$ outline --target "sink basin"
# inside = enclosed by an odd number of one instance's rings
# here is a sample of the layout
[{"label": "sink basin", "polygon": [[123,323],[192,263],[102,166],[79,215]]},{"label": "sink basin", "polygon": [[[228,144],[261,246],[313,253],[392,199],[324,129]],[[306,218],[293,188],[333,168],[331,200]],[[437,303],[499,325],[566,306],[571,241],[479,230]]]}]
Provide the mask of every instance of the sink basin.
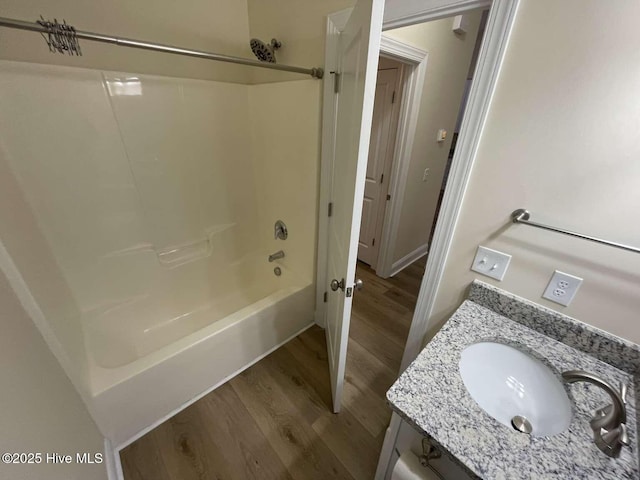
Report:
[{"label": "sink basin", "polygon": [[567,429],[571,421],[572,413],[571,404],[563,385],[550,369],[538,360],[515,348],[494,342],[483,342],[471,345],[463,350],[459,366],[464,384],[472,397],[485,412],[507,427],[536,436],[549,436],[557,434]]}]

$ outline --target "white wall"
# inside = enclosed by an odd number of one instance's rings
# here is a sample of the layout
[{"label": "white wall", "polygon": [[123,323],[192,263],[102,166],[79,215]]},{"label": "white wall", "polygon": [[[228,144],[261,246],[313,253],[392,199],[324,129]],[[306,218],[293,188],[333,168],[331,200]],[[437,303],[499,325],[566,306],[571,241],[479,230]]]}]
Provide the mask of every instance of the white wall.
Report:
[{"label": "white wall", "polygon": [[[452,17],[444,19],[386,31],[384,35],[428,51],[428,57],[424,85],[411,157],[402,203],[402,211],[396,235],[395,247],[392,256],[393,263],[428,244],[452,139],[457,116],[482,14],[480,10],[468,12],[469,24],[467,34],[457,36],[452,30]],[[450,133],[445,142],[436,142],[437,131],[443,127]],[[427,182],[423,181],[423,174],[426,167],[430,170]]]},{"label": "white wall", "polygon": [[[0,362],[0,382],[3,386],[0,398],[0,452],[54,452],[75,457],[77,452],[99,453],[104,454],[102,437],[74,388],[58,364],[35,327],[11,290],[4,275],[0,273]],[[28,480],[46,479],[51,480],[106,480],[106,465],[48,464],[44,462],[38,465],[7,465],[0,462],[0,477]]]},{"label": "white wall", "polygon": [[[64,19],[79,30],[87,31],[205,50],[230,55],[250,57],[247,2],[243,0],[191,0],[187,2],[178,2],[170,0],[112,0],[101,2],[70,0],[59,0],[55,2],[44,0],[3,0],[1,4],[2,16],[28,21],[36,21],[41,14],[48,19]],[[81,40],[82,58],[50,53],[44,41],[38,33],[0,28],[0,59],[5,59],[110,70],[246,82],[251,69],[244,67],[172,55],[119,47]]]},{"label": "white wall", "polygon": [[[52,323],[61,325],[56,332],[69,351],[82,330],[75,319],[79,313],[85,328],[106,309],[126,307],[132,317],[155,316],[155,322],[192,311],[207,304],[216,290],[211,270],[221,272],[244,255],[258,249],[257,201],[253,187],[254,181],[251,157],[247,86],[233,84],[140,75],[105,73],[93,70],[2,61],[0,104],[0,142],[2,157],[11,172],[1,182],[15,182],[29,206],[26,216],[34,215],[37,229],[46,240],[46,247],[37,248],[29,230],[12,230],[3,225],[7,246],[19,269],[29,273],[37,257],[20,251],[27,242],[38,256],[52,255],[61,275],[52,284],[67,285],[77,311],[57,306],[54,298],[50,304],[58,309],[44,312]],[[166,263],[166,251],[178,250],[186,261]],[[41,278],[34,274],[25,280],[36,288]],[[11,220],[12,203],[6,203],[6,217]],[[56,320],[56,310],[68,318]],[[74,324],[72,331],[67,336],[65,326]],[[44,286],[39,298],[48,298]],[[156,311],[156,305],[162,305],[163,312]]]},{"label": "white wall", "polygon": [[268,42],[274,37],[281,41],[283,45],[276,55],[280,63],[310,67],[324,65],[324,48],[326,28],[326,15],[354,6],[356,0],[248,0],[249,26],[251,36],[256,37]]},{"label": "white wall", "polygon": [[[640,247],[640,236],[637,219],[640,202],[640,135],[640,89],[640,33],[637,28],[640,4],[634,1],[604,2],[596,0],[522,0],[466,195],[431,322],[432,330],[442,324],[459,304],[475,274],[469,270],[477,245],[481,244],[512,254],[513,258],[503,283],[482,279],[514,293],[636,342],[640,342],[640,255],[525,226],[509,225],[509,215],[516,208],[527,207],[535,220]],[[566,308],[540,298],[555,269],[580,276],[584,282],[573,303]]]},{"label": "white wall", "polygon": [[[283,249],[286,255],[281,263],[308,282],[315,282],[315,277],[318,200],[319,151],[318,147],[320,126],[319,106],[322,82],[311,79],[299,81],[250,86],[249,91],[251,145],[255,176],[255,190],[259,201],[259,215],[261,242],[270,253]],[[286,241],[274,240],[274,224],[277,219],[284,220],[290,235]]]},{"label": "white wall", "polygon": [[[30,205],[23,189],[10,164],[10,158],[4,141],[0,140],[0,249],[11,252],[11,265],[7,265],[7,259],[3,251],[0,263],[3,268],[17,268],[25,282],[29,285],[29,292],[36,300],[40,311],[30,312],[41,329],[46,329],[47,339],[67,372],[79,390],[88,383],[88,369],[79,310],[74,297],[53,254],[51,247],[42,230],[38,220]],[[8,91],[3,84],[0,90],[0,105],[2,94]],[[4,106],[3,111],[11,111]],[[6,135],[7,131],[3,128],[2,132]],[[46,312],[46,323],[45,317],[41,312]]]},{"label": "white wall", "polygon": [[[302,236],[302,242],[296,245],[267,238],[271,250],[283,249],[292,254],[285,259],[284,264],[293,267],[298,273],[315,280],[315,253],[317,226],[321,134],[320,127],[322,82],[313,79],[269,85],[255,85],[250,91],[254,159],[263,159],[256,188],[265,190],[260,197],[269,200],[262,204],[261,220],[269,223],[265,228],[272,228],[277,215],[291,227],[291,239]],[[356,0],[333,0],[320,2],[312,0],[248,0],[250,35],[269,42],[274,36],[284,44],[276,54],[279,63],[308,67],[322,67],[324,63],[324,52],[327,15],[352,6]],[[272,79],[268,71],[254,72],[254,80],[265,81]],[[294,193],[300,199],[293,203],[289,200]]]}]

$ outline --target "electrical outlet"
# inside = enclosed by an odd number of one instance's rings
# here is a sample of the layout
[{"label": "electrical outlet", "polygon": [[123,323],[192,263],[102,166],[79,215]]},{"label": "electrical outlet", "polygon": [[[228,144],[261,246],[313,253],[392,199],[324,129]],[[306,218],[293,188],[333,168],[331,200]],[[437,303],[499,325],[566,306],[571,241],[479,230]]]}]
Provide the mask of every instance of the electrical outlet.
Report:
[{"label": "electrical outlet", "polygon": [[511,259],[511,255],[481,246],[479,246],[471,268],[472,270],[495,279],[502,281]]},{"label": "electrical outlet", "polygon": [[574,297],[583,280],[584,279],[571,275],[556,270],[553,275],[542,297],[564,306],[568,306],[570,304]]},{"label": "electrical outlet", "polygon": [[429,175],[430,169],[428,168],[427,167],[424,171],[422,181],[425,182],[427,181]]}]

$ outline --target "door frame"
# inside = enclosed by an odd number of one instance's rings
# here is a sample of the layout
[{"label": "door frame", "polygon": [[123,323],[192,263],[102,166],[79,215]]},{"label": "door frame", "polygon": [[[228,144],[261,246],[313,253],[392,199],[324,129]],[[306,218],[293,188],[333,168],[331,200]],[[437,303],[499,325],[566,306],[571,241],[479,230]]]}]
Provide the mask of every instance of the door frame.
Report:
[{"label": "door frame", "polygon": [[428,59],[427,51],[386,36],[382,33],[380,54],[394,59],[404,64],[407,72],[403,76],[404,87],[400,107],[398,126],[392,161],[392,168],[389,183],[389,191],[390,199],[385,211],[380,242],[379,253],[375,271],[377,275],[386,278],[395,274],[393,263],[393,252],[395,248],[398,227],[401,215],[411,156],[416,130]]},{"label": "door frame", "polygon": [[[382,31],[458,15],[470,10],[490,6],[490,12],[476,67],[456,149],[431,245],[424,276],[421,285],[401,364],[401,372],[405,369],[422,349],[450,248],[474,162],[517,12],[519,0],[403,0],[387,4]],[[316,309],[316,322],[324,328],[326,311],[323,300],[326,287],[327,244],[329,191],[321,187],[319,203],[318,254]],[[321,185],[329,185],[333,140],[335,132],[335,108],[337,99],[333,92],[333,81],[324,81],[322,146],[321,163]],[[350,8],[328,16],[325,61],[325,72],[334,71],[338,61],[335,54],[340,32],[349,16]],[[400,417],[394,413],[384,441],[375,478],[383,480],[393,454],[393,448],[401,423]]]},{"label": "door frame", "polygon": [[407,15],[404,19],[396,17],[383,25],[383,29],[396,28],[457,15],[469,10],[485,7],[491,7],[486,29],[478,57],[476,68],[452,163],[427,262],[401,365],[401,371],[405,369],[422,349],[423,338],[426,333],[455,229],[491,102],[502,64],[520,0],[487,0],[483,1],[471,0],[433,0],[431,8]]},{"label": "door frame", "polygon": [[[403,0],[386,4],[382,31],[453,16],[475,9],[490,6],[491,10],[478,58],[476,68],[449,176],[431,245],[426,267],[401,364],[402,372],[421,350],[448,254],[478,146],[520,0]],[[329,184],[336,124],[335,117],[337,98],[333,91],[333,76],[330,72],[335,71],[338,59],[336,54],[339,36],[351,12],[350,8],[327,15],[325,51],[325,70],[327,74],[323,87],[323,115],[322,126],[318,237],[316,301],[315,322],[324,329],[326,312],[324,297],[327,287],[326,269],[327,259],[328,208],[330,197]],[[397,51],[398,45],[383,35],[381,52],[392,56],[402,53]],[[400,184],[402,157],[394,154],[394,168],[398,174],[392,174],[391,182]],[[403,116],[409,112],[402,111],[400,120],[406,122],[407,134],[411,133],[409,120]],[[389,251],[388,243],[383,232],[385,250]],[[400,196],[394,188],[392,200]],[[403,95],[410,94],[408,87]],[[426,69],[426,56],[424,66],[423,74]],[[414,67],[414,76],[419,70]]]},{"label": "door frame", "polygon": [[[401,364],[400,372],[404,371],[423,348],[424,338],[430,325],[430,319],[443,275],[446,262],[481,138],[510,37],[515,21],[520,0],[433,0],[425,1],[406,0],[388,5],[382,30],[406,26],[456,15],[478,8],[491,7],[484,36],[477,61],[476,72],[473,79],[450,172],[441,207],[437,220],[424,275],[421,285]],[[386,433],[375,476],[377,480],[384,479],[390,465],[396,439],[402,422],[400,417],[394,413]]]}]

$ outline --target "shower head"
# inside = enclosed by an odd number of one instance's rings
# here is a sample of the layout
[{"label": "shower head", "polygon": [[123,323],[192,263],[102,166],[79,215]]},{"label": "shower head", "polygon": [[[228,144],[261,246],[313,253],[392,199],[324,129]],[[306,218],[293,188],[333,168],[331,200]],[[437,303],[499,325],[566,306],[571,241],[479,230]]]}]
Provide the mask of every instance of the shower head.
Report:
[{"label": "shower head", "polygon": [[252,50],[254,54],[260,61],[272,63],[276,63],[275,51],[281,47],[281,42],[275,39],[271,40],[270,44],[267,44],[260,40],[255,38],[250,40],[250,45]]}]

